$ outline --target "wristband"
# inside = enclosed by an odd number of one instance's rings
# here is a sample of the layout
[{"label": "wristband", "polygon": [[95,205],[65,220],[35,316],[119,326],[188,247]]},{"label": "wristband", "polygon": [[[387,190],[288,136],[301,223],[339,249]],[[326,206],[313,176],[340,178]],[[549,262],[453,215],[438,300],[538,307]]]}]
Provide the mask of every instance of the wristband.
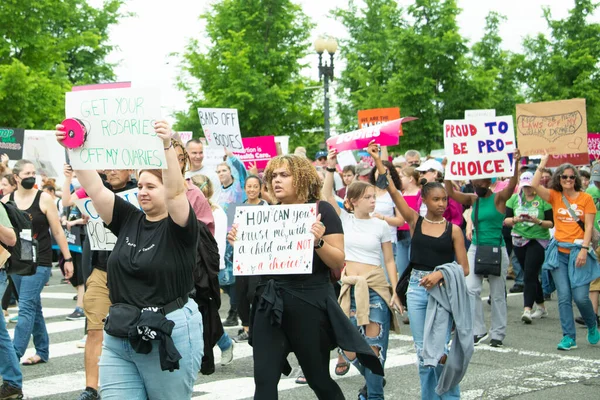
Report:
[{"label": "wristband", "polygon": [[333,173],[337,171],[336,168],[332,168],[326,167],[326,171],[331,172]]},{"label": "wristband", "polygon": [[64,263],[71,262],[71,263],[73,262],[73,258],[71,257],[72,258],[68,258],[64,259]]},{"label": "wristband", "polygon": [[169,144],[171,145],[163,149],[166,151],[173,147],[173,142],[172,142]]},{"label": "wristband", "polygon": [[582,249],[589,250],[589,246],[581,246]]}]

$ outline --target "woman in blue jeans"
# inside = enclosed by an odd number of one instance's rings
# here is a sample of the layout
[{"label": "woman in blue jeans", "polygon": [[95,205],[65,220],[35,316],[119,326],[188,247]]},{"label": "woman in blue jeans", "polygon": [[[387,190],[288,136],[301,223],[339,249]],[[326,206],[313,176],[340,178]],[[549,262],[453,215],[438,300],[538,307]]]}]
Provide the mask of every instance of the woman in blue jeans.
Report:
[{"label": "woman in blue jeans", "polygon": [[11,275],[19,296],[19,316],[14,337],[14,347],[18,358],[22,357],[26,350],[32,334],[36,350],[36,354],[24,361],[23,365],[31,365],[48,362],[49,356],[49,339],[44,318],[42,313],[41,292],[50,277],[50,272],[52,263],[51,232],[57,243],[65,260],[65,276],[68,280],[73,274],[73,262],[65,235],[59,220],[57,207],[50,195],[34,188],[36,180],[36,172],[35,167],[29,160],[19,160],[12,169],[18,187],[16,191],[4,197],[2,202],[14,201],[18,208],[32,216],[32,237],[37,239],[38,245],[37,258],[38,266],[35,274],[30,276]]},{"label": "woman in blue jeans", "polygon": [[[443,277],[441,272],[433,270],[438,266],[456,261],[462,266],[465,276],[469,274],[469,268],[463,234],[459,226],[453,224],[443,218],[448,202],[448,196],[442,184],[435,182],[430,182],[424,185],[421,191],[422,199],[427,208],[427,213],[423,218],[418,212],[411,208],[395,187],[392,181],[388,180],[389,184],[387,188],[400,212],[410,226],[411,239],[410,264],[405,274],[411,273],[407,294],[407,306],[411,329],[417,353],[418,364],[421,388],[421,398],[425,400],[446,399],[460,399],[460,391],[458,385],[453,387],[447,392],[439,396],[435,391],[447,357],[445,354],[436,367],[425,366],[422,353],[426,314],[429,297],[428,290],[439,284]],[[374,159],[379,171],[383,171],[383,165],[380,161],[377,144],[371,144],[368,151]],[[449,342],[452,325],[451,320],[447,328],[447,337]]]},{"label": "woman in blue jeans", "polygon": [[[77,175],[103,221],[118,238],[107,264],[107,279],[112,305],[106,320],[103,348],[99,364],[100,395],[104,399],[190,399],[200,366],[203,350],[202,318],[197,305],[189,296],[193,288],[192,276],[196,263],[199,228],[196,216],[186,196],[186,190],[175,150],[171,141],[172,132],[167,122],[159,121],[153,126],[157,137],[146,140],[159,140],[164,148],[167,170],[140,170],[138,184],[138,200],[143,212],[122,199],[104,186],[100,177],[95,171],[78,170]],[[58,124],[56,135],[61,144],[66,135]]]}]

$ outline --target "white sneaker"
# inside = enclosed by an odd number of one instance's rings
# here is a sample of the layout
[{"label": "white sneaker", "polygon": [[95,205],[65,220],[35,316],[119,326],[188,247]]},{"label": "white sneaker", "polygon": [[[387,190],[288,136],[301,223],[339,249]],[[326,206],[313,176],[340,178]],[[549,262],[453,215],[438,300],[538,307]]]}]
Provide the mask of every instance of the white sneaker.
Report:
[{"label": "white sneaker", "polygon": [[531,314],[531,318],[536,319],[546,318],[548,315],[548,313],[546,309],[544,308],[537,307],[535,311]]},{"label": "white sneaker", "polygon": [[532,318],[531,311],[529,310],[525,310],[522,315],[521,320],[526,324],[531,324],[532,322]]},{"label": "white sneaker", "polygon": [[79,348],[85,348],[86,345],[87,335],[84,335],[84,336],[81,340],[76,343],[76,347]]},{"label": "white sneaker", "polygon": [[233,360],[233,356],[234,342],[231,342],[231,346],[227,349],[222,351],[221,356],[221,365],[224,366],[230,364]]}]

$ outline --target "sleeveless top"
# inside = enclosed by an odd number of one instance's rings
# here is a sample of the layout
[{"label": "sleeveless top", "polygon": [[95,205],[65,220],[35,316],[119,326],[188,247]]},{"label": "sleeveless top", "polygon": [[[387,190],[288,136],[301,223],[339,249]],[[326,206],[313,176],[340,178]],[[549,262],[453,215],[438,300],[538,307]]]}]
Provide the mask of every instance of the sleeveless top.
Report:
[{"label": "sleeveless top", "polygon": [[419,216],[415,226],[411,242],[410,261],[413,269],[425,271],[433,271],[437,266],[448,263],[453,262],[455,257],[452,236],[452,224],[446,220],[446,228],[440,237],[433,237],[422,233],[422,225],[424,218]]},{"label": "sleeveless top", "polygon": [[[32,235],[38,242],[38,266],[51,267],[52,265],[52,254],[50,228],[46,215],[42,211],[40,207],[40,200],[42,192],[38,190],[33,202],[29,208],[25,210],[20,210],[27,212],[32,217]],[[14,191],[10,196],[10,200],[14,202]]]},{"label": "sleeveless top", "polygon": [[495,202],[496,193],[494,193],[490,196],[477,199],[479,203],[478,208],[478,225],[479,230],[476,229],[475,212],[475,204],[472,209],[471,217],[473,224],[473,232],[472,243],[476,245],[505,246],[502,230],[504,224],[505,214],[500,212],[496,209]]}]

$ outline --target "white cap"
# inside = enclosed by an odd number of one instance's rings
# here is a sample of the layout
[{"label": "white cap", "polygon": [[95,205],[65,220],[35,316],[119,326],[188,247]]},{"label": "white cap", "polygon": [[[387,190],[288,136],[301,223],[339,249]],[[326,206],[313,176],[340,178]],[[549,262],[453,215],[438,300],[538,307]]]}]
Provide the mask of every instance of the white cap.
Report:
[{"label": "white cap", "polygon": [[530,172],[525,172],[520,176],[519,185],[521,187],[531,187],[531,183],[533,179],[533,174]]},{"label": "white cap", "polygon": [[438,161],[434,159],[429,159],[424,162],[418,167],[417,166],[416,170],[422,172],[426,172],[430,170],[435,170],[441,173],[444,173],[444,169],[441,163]]}]

